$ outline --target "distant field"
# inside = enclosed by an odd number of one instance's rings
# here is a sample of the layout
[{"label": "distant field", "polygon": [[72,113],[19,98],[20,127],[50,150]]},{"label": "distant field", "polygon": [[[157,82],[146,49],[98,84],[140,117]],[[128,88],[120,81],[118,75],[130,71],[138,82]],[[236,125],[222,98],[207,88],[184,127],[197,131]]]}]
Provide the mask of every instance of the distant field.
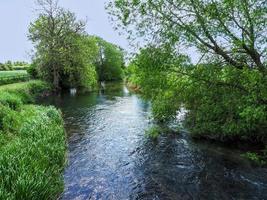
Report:
[{"label": "distant field", "polygon": [[26,65],[22,66],[12,66],[13,70],[26,70],[29,66],[30,65]]},{"label": "distant field", "polygon": [[29,79],[29,76],[26,70],[15,70],[13,71],[0,71],[0,85],[8,84],[13,83],[25,81]]},{"label": "distant field", "polygon": [[27,71],[25,70],[14,70],[12,71],[0,71],[0,78],[3,77],[11,76],[22,75],[27,75]]}]

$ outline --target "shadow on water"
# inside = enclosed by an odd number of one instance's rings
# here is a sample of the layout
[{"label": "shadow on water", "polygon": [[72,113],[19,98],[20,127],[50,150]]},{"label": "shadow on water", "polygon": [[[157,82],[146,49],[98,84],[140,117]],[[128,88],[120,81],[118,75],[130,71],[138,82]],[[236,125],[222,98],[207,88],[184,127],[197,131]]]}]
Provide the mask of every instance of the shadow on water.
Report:
[{"label": "shadow on water", "polygon": [[150,139],[143,133],[150,126],[150,104],[131,92],[122,84],[114,84],[109,86],[103,91],[73,96],[66,94],[60,96],[47,98],[43,101],[61,108],[63,113],[69,138],[69,163],[64,173],[65,189],[62,195],[63,200],[82,199],[114,199],[118,200],[135,199],[161,199],[165,200],[194,199],[267,199],[267,169],[253,167],[239,156],[241,151],[208,142],[197,142],[190,139],[186,133],[178,135],[163,135],[156,141]]}]

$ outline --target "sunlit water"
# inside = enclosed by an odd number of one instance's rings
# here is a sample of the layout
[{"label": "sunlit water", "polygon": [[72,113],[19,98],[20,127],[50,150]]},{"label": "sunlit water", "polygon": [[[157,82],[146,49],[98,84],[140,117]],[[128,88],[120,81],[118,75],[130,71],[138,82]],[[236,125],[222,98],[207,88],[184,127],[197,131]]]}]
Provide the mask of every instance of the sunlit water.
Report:
[{"label": "sunlit water", "polygon": [[151,126],[150,115],[150,105],[140,97],[129,92],[122,84],[111,87],[107,86],[106,91],[80,95],[63,95],[59,97],[51,97],[45,101],[55,105],[62,109],[66,125],[66,129],[69,136],[68,156],[69,162],[64,174],[65,189],[62,195],[62,200],[108,199],[122,200],[133,199],[161,199],[165,200],[194,199],[223,199],[227,200],[234,199],[267,199],[267,169],[251,167],[249,163],[240,157],[238,150],[230,149],[209,143],[198,142],[194,141],[185,133],[178,135],[169,135],[161,136],[156,142],[145,135],[145,130]]}]

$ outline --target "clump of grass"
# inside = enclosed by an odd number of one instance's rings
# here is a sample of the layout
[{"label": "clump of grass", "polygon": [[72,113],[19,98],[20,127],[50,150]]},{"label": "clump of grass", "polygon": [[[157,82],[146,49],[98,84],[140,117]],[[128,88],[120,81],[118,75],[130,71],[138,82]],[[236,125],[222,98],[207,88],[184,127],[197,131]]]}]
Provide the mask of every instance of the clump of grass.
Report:
[{"label": "clump of grass", "polygon": [[145,131],[146,135],[153,139],[157,139],[160,135],[161,134],[160,129],[158,126],[155,125],[149,128],[149,129]]},{"label": "clump of grass", "polygon": [[18,109],[22,104],[22,101],[20,97],[15,94],[10,93],[5,91],[1,92],[0,98],[0,102],[2,105],[10,107],[10,108],[16,110],[14,109]]},{"label": "clump of grass", "polygon": [[150,138],[157,139],[161,134],[174,135],[179,134],[181,129],[176,127],[175,129],[170,127],[167,125],[162,124],[158,125],[159,124],[155,125],[154,125],[147,130],[145,131],[146,135],[150,137]]}]

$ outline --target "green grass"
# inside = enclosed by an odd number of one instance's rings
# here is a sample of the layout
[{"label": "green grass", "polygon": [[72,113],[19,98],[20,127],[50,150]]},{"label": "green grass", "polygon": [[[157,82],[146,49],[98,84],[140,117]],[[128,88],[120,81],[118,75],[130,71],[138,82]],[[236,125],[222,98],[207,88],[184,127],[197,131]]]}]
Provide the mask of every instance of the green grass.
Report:
[{"label": "green grass", "polygon": [[16,70],[12,71],[0,71],[0,85],[2,85],[12,83],[20,82],[24,81],[29,80],[29,76],[26,70]]},{"label": "green grass", "polygon": [[[7,93],[10,95],[15,95],[18,99],[22,101],[23,104],[29,103],[33,103],[35,98],[39,95],[43,93],[49,92],[51,90],[51,86],[48,84],[42,81],[36,80],[32,80],[32,81],[17,83],[0,86],[0,99]],[[0,102],[1,104],[1,100]]]},{"label": "green grass", "polygon": [[32,105],[25,105],[25,103],[33,102],[35,96],[49,89],[48,85],[40,81],[30,81],[26,83],[20,83],[0,86],[0,199],[15,200],[56,199],[58,195],[63,189],[63,185],[62,174],[65,162],[66,143],[62,117],[60,111],[52,107],[47,107]]},{"label": "green grass", "polygon": [[[12,92],[16,91],[19,92],[21,90],[26,90],[24,89],[29,90],[34,88],[32,87],[40,87],[40,88],[41,89],[49,89],[49,84],[39,80],[32,80],[30,81],[17,83],[9,84],[1,86],[0,87],[0,91],[7,91]],[[43,88],[41,88],[41,87],[45,87]]]},{"label": "green grass", "polygon": [[14,76],[19,75],[27,75],[27,71],[25,70],[16,70],[12,71],[0,71],[0,77]]},{"label": "green grass", "polygon": [[21,66],[12,66],[12,69],[15,70],[25,70],[30,66],[28,65],[23,65]]}]

